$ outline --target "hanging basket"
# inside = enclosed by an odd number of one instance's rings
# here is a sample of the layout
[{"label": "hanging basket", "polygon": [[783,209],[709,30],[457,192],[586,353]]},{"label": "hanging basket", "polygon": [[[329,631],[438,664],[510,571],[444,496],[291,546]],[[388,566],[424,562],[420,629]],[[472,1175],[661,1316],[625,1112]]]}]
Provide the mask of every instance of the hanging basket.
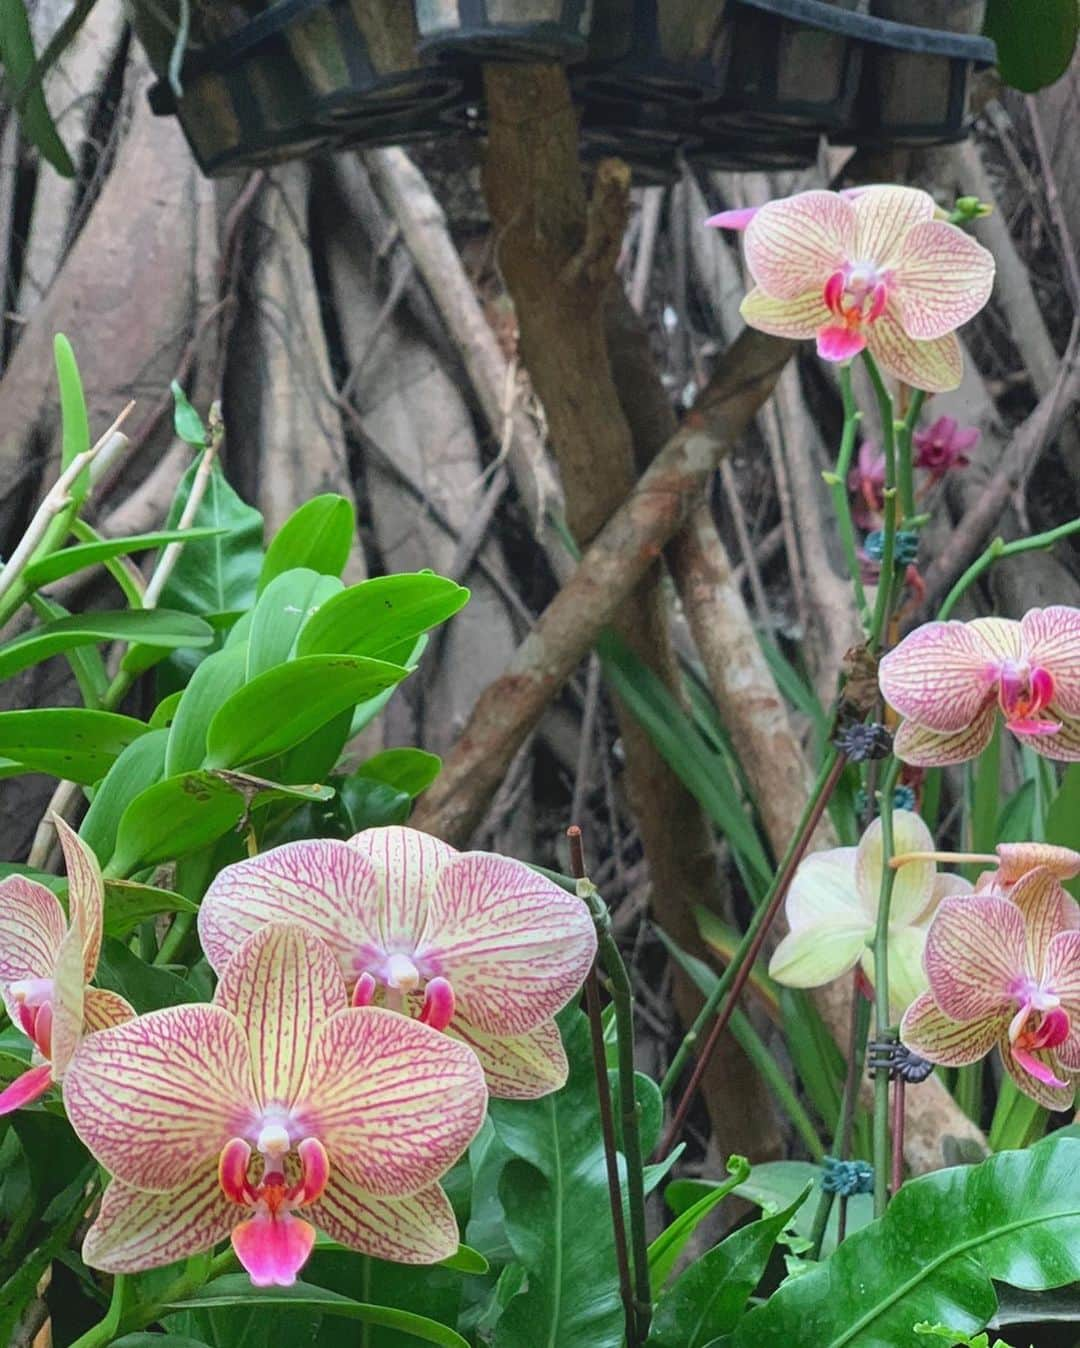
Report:
[{"label": "hanging basket", "polygon": [[586,53],[594,0],[413,0],[420,39],[420,51],[457,63],[560,61],[580,60]]},{"label": "hanging basket", "polygon": [[687,160],[696,167],[732,172],[789,172],[807,169],[817,162],[822,143],[818,136],[769,133],[768,129],[749,134],[742,124],[732,125],[721,116],[705,116],[700,121],[701,144],[687,151]]},{"label": "hanging basket", "polygon": [[352,143],[386,143],[396,127],[414,129],[427,122],[434,133],[442,127],[436,112],[460,91],[460,81],[448,70],[424,64],[415,52],[417,35],[408,6],[393,0],[279,0],[245,22],[230,25],[227,16],[236,14],[238,6],[208,5],[197,9],[180,74],[182,96],[176,100],[167,73],[176,38],[179,5],[146,4],[136,0],[131,5],[135,28],[161,78],[150,94],[155,112],[177,114],[202,171],[209,175],[304,155],[335,145],[346,134]]},{"label": "hanging basket", "polygon": [[716,95],[729,52],[728,0],[596,0],[587,64],[577,82],[586,98],[625,100],[642,99],[693,103]]}]

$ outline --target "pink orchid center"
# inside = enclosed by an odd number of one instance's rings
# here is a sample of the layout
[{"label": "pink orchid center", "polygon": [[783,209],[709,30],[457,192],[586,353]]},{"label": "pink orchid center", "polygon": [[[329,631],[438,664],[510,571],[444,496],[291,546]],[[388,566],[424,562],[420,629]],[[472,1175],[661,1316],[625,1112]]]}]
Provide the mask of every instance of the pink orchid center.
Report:
[{"label": "pink orchid center", "polygon": [[892,277],[890,272],[879,269],[873,262],[848,263],[830,275],[824,286],[823,296],[825,304],[837,321],[824,326],[818,333],[819,350],[827,358],[840,360],[849,359],[866,345],[864,329],[874,323],[886,309]]},{"label": "pink orchid center", "polygon": [[1067,1012],[1060,1006],[1060,1000],[1052,991],[1038,987],[1026,979],[1022,988],[1018,986],[1016,995],[1023,998],[1019,1008],[1009,1025],[1008,1036],[1014,1059],[1031,1075],[1045,1084],[1065,1088],[1069,1084],[1057,1077],[1050,1066],[1034,1056],[1038,1051],[1056,1048],[1068,1039],[1071,1027]]},{"label": "pink orchid center", "polygon": [[51,1058],[51,1036],[53,1017],[52,1002],[54,986],[51,979],[31,978],[14,982],[8,986],[9,995],[15,1004],[19,1027],[34,1044],[43,1057]]},{"label": "pink orchid center", "polygon": [[1026,658],[1003,660],[994,671],[997,684],[999,705],[1009,728],[1015,733],[1023,735],[1047,735],[1057,733],[1061,728],[1060,722],[1040,715],[1048,706],[1054,696],[1055,682],[1049,671],[1039,666],[1032,666]]},{"label": "pink orchid center", "polygon": [[371,1005],[375,1000],[381,984],[384,990],[383,999],[387,1008],[411,1015],[417,1003],[417,996],[422,990],[423,998],[416,1018],[438,1030],[445,1029],[454,1015],[455,999],[450,981],[442,975],[427,976],[428,970],[404,952],[395,952],[385,956],[376,974],[366,969],[359,975],[352,994],[352,1005],[357,1006]]}]

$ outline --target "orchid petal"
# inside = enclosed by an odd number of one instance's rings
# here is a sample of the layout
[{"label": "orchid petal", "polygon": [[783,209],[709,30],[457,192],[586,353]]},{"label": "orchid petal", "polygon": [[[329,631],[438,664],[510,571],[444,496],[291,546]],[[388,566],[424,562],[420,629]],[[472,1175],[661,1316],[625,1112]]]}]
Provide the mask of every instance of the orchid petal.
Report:
[{"label": "orchid petal", "polygon": [[955,874],[944,872],[939,872],[935,875],[930,906],[922,916],[924,920],[931,917],[942,900],[947,897],[970,894],[974,892],[974,885],[964,877]]},{"label": "orchid petal", "polygon": [[29,1069],[21,1074],[0,1092],[0,1116],[16,1111],[35,1101],[47,1091],[52,1083],[52,1070],[49,1062]]},{"label": "orchid petal", "polygon": [[1021,658],[1023,651],[1021,625],[1014,620],[996,617],[983,617],[970,620],[965,624],[968,629],[984,642],[996,660],[1001,661]]},{"label": "orchid petal", "polygon": [[99,1212],[83,1243],[83,1260],[90,1266],[114,1274],[133,1273],[165,1265],[212,1248],[228,1235],[239,1213],[235,1204],[225,1197],[218,1182],[216,1162],[206,1163],[177,1190],[162,1193],[141,1191],[114,1179],[106,1189]]},{"label": "orchid petal", "polygon": [[[1060,729],[1050,734],[1033,734],[1023,736],[1023,743],[1039,755],[1056,761],[1067,762],[1080,762],[1080,717],[1070,717],[1058,712],[1055,719],[1060,723]],[[1046,710],[1053,716],[1057,710],[1052,703]]]},{"label": "orchid petal", "polygon": [[220,1006],[192,1004],[158,1010],[85,1038],[72,1062],[64,1084],[64,1099],[69,1119],[85,1145],[114,1176],[138,1188],[162,1192],[175,1188],[211,1158],[215,1161],[228,1140],[249,1130],[255,1105],[248,1044],[240,1024]]},{"label": "orchid petal", "polygon": [[956,732],[937,732],[905,719],[894,737],[893,749],[896,757],[905,763],[918,766],[944,766],[964,762],[976,757],[986,748],[992,738],[997,717],[995,704],[990,702],[968,727]]},{"label": "orchid petal", "polygon": [[88,983],[96,972],[102,939],[104,907],[104,881],[96,855],[61,816],[54,814],[52,818],[63,853],[68,881],[69,924],[80,928],[82,946],[84,983]]},{"label": "orchid petal", "polygon": [[973,624],[952,621],[927,623],[917,628],[881,659],[878,672],[882,695],[895,710],[924,728],[941,732],[958,732],[969,727],[992,694],[996,677],[994,653]]},{"label": "orchid petal", "polygon": [[1022,876],[1010,889],[1008,898],[1022,913],[1026,932],[1029,968],[1037,977],[1041,974],[1048,959],[1052,942],[1059,933],[1076,932],[1080,927],[1080,912],[1075,901],[1048,869],[1036,868]]},{"label": "orchid petal", "polygon": [[432,1184],[406,1197],[379,1197],[369,1194],[339,1172],[333,1175],[323,1196],[306,1211],[319,1228],[339,1243],[380,1259],[407,1264],[431,1264],[448,1257],[458,1249],[459,1240],[457,1224],[449,1201],[439,1185]]},{"label": "orchid petal", "polygon": [[18,1024],[14,1000],[7,993],[7,984],[25,979],[52,978],[58,952],[67,930],[67,923],[61,903],[47,887],[20,875],[10,875],[0,882],[0,985],[9,1017]]},{"label": "orchid petal", "polygon": [[76,920],[71,926],[60,945],[54,970],[51,1002],[52,1020],[50,1057],[55,1081],[61,1080],[81,1040],[83,1031],[85,986],[83,967],[83,931]]},{"label": "orchid petal", "polygon": [[796,929],[823,921],[832,921],[844,916],[852,926],[863,922],[873,911],[862,906],[855,881],[856,847],[841,847],[813,853],[802,861],[795,872],[785,903],[785,912],[789,926]]},{"label": "orchid petal", "polygon": [[[928,989],[928,981],[923,962],[927,932],[926,928],[917,926],[890,927],[888,938],[888,985],[890,1005],[897,1016]],[[865,953],[870,957],[872,966],[872,949]]]},{"label": "orchid petal", "polygon": [[839,269],[850,256],[855,236],[855,206],[831,191],[816,190],[769,202],[760,208],[746,229],[745,240],[746,263],[755,283],[775,299],[791,300],[814,287],[821,293],[830,274]]},{"label": "orchid petal", "polygon": [[[213,1002],[230,1013],[241,1025],[249,1043],[256,1097],[263,1103],[293,1104],[303,1087],[316,1031],[348,1003],[343,978],[330,948],[310,931],[294,923],[270,923],[248,938],[224,967]],[[259,1240],[259,1227],[252,1231],[251,1240]]]},{"label": "orchid petal", "polygon": [[740,231],[745,230],[761,208],[757,206],[752,206],[722,211],[707,218],[704,222],[705,226]]},{"label": "orchid petal", "polygon": [[[936,867],[933,861],[911,861],[895,870],[890,908],[890,923],[900,926],[915,921],[928,907],[932,899]],[[856,852],[856,884],[865,910],[876,919],[881,893],[883,869],[883,827],[880,817],[874,819],[862,836]],[[931,832],[921,817],[909,810],[893,810],[893,852],[898,856],[904,853],[933,851],[935,845]]]},{"label": "orchid petal", "polygon": [[898,319],[890,302],[889,306],[867,329],[868,347],[882,368],[897,379],[929,393],[949,391],[959,386],[963,375],[963,353],[954,332],[932,340],[920,341],[909,336]]},{"label": "orchid petal", "polygon": [[770,960],[769,973],[773,979],[787,986],[803,988],[820,986],[833,980],[855,967],[872,931],[871,923],[864,916],[856,924],[840,919],[832,921],[823,920],[793,930],[781,940]]},{"label": "orchid petal", "polygon": [[999,858],[999,866],[996,878],[1000,885],[1009,886],[1013,884],[1029,871],[1039,867],[1047,869],[1059,880],[1071,879],[1080,874],[1080,852],[1064,847],[1041,843],[1004,843],[998,845],[995,850]]},{"label": "orchid petal", "polygon": [[212,966],[219,974],[236,949],[254,932],[270,922],[298,922],[328,944],[350,984],[370,963],[381,959],[382,940],[379,922],[378,877],[369,859],[358,849],[338,840],[316,839],[285,844],[252,858],[225,867],[212,882],[200,907],[198,928],[203,950]]},{"label": "orchid petal", "polygon": [[568,1063],[558,1028],[553,1020],[546,1021],[522,1035],[507,1036],[491,1035],[458,1018],[446,1029],[449,1035],[467,1044],[478,1057],[490,1095],[506,1099],[536,1099],[559,1089],[565,1084],[568,1074]]},{"label": "orchid petal", "polygon": [[1046,670],[1054,680],[1053,705],[1068,716],[1080,716],[1080,609],[1058,605],[1029,611],[1020,621],[1023,644],[1031,664]]},{"label": "orchid petal", "polygon": [[[1055,934],[1048,943],[1043,975],[1044,983],[1060,998],[1075,1033],[1080,1031],[1080,931],[1073,929]],[[1075,904],[1070,897],[1069,902]]]},{"label": "orchid petal", "polygon": [[[1054,1111],[1071,1110],[1075,1095],[1075,1084],[1070,1084],[1064,1087],[1052,1085],[1035,1075],[1017,1058],[1006,1037],[1000,1041],[1001,1058],[1004,1066],[1020,1091],[1047,1109]],[[1026,1051],[1029,1063],[1034,1062],[1048,1075],[1060,1078],[1063,1069],[1059,1066],[1057,1053],[1050,1049]]]},{"label": "orchid petal", "polygon": [[351,838],[348,845],[368,857],[378,878],[379,905],[382,939],[385,947],[391,949],[400,942],[411,945],[419,939],[432,892],[441,868],[458,855],[456,849],[427,833],[399,825],[365,830]]},{"label": "orchid petal", "polygon": [[294,1285],[299,1270],[307,1260],[314,1246],[316,1231],[308,1222],[288,1212],[273,1213],[257,1210],[253,1216],[234,1226],[231,1238],[235,1253],[256,1287]]},{"label": "orchid petal", "polygon": [[402,1196],[433,1183],[456,1161],[478,1130],[484,1117],[487,1095],[480,1066],[471,1050],[445,1035],[393,1011],[370,1007],[346,1009],[331,1018],[317,1034],[310,1060],[307,1097],[294,1110],[298,1129],[321,1140],[333,1160],[331,1164],[370,1194]]},{"label": "orchid petal", "polygon": [[925,966],[934,998],[944,1013],[955,1020],[970,1021],[997,1013],[1012,1003],[1015,980],[1028,973],[1024,920],[1021,911],[1010,901],[982,894],[943,900],[929,928],[925,956]]},{"label": "orchid petal", "polygon": [[896,302],[900,310],[904,327],[909,336],[919,341],[933,340],[955,331],[983,308],[992,290],[995,268],[993,257],[982,245],[954,225],[941,221],[928,220],[911,228],[903,239],[895,269]]},{"label": "orchid petal", "polygon": [[118,1025],[135,1018],[136,1012],[124,998],[112,991],[88,986],[84,991],[83,1014],[83,1034],[89,1034]]},{"label": "orchid petal", "polygon": [[415,955],[428,969],[429,975],[441,974],[451,980],[460,1016],[491,1034],[521,1034],[558,1012],[581,986],[596,952],[596,933],[585,903],[519,862],[480,851],[459,854],[440,870],[429,904],[428,921]]},{"label": "orchid petal", "polygon": [[817,353],[822,359],[839,363],[851,360],[867,347],[867,339],[861,330],[835,324],[824,324],[816,333],[816,345]]},{"label": "orchid petal", "polygon": [[913,228],[933,219],[936,205],[928,194],[918,189],[889,185],[875,185],[860,193],[853,203],[855,234],[851,258],[872,262],[880,272],[892,268],[903,254],[904,241]]},{"label": "orchid petal", "polygon": [[977,1019],[960,1022],[948,1017],[937,1005],[931,993],[923,993],[909,1006],[902,1019],[900,1027],[900,1039],[909,1049],[935,1063],[947,1066],[964,1066],[982,1059],[1004,1035],[1008,1022],[1008,1014],[991,1014]]},{"label": "orchid petal", "polygon": [[768,295],[759,287],[754,287],[743,299],[740,306],[740,314],[748,326],[767,333],[796,340],[814,338],[821,328],[829,323],[832,316],[824,301],[821,288],[806,291],[790,299],[779,299]]}]

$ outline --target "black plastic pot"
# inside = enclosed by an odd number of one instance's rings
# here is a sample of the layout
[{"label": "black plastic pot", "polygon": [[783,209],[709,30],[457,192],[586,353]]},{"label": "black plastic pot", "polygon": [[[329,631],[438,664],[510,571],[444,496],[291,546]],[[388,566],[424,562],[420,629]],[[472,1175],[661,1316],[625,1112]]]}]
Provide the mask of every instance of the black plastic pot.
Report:
[{"label": "black plastic pot", "polygon": [[578,60],[586,54],[594,0],[413,0],[420,40],[420,51],[456,62]]}]

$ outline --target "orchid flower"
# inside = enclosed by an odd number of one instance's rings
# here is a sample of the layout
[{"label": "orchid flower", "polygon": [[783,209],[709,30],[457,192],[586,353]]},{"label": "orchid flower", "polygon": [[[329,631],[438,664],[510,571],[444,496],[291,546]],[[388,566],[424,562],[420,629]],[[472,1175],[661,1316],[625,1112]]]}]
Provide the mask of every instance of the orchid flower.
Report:
[{"label": "orchid flower", "polygon": [[881,528],[883,518],[886,456],[873,441],[863,441],[859,448],[856,466],[851,469],[848,478],[848,489],[856,493],[857,499],[851,515],[859,528],[869,531]]},{"label": "orchid flower", "polygon": [[[876,927],[883,868],[882,822],[878,818],[870,824],[857,847],[843,847],[814,853],[799,865],[786,898],[786,914],[791,930],[775,949],[768,971],[778,983],[801,988],[821,986],[860,965],[872,984],[875,972],[871,945]],[[960,877],[938,873],[934,861],[915,861],[899,870],[893,887],[888,940],[890,1002],[900,1011],[927,987],[922,961],[927,922],[941,900],[948,894],[969,892],[971,886]],[[915,813],[896,809],[893,814],[894,844],[897,851],[917,853],[933,849],[933,841],[925,822]]]},{"label": "orchid flower", "polygon": [[350,1008],[343,980],[329,948],[295,923],[263,925],[224,968],[212,1003],[169,1007],[92,1036],[79,1047],[64,1082],[64,1101],[72,1126],[113,1178],[82,1250],[87,1264],[116,1274],[143,1270],[200,1253],[228,1236],[255,1286],[290,1285],[311,1251],[318,1228],[343,1245],[380,1258],[409,1263],[437,1262],[458,1248],[457,1223],[438,1179],[460,1156],[482,1124],[487,1096],[479,1063],[468,1049],[423,1025],[378,1008]]},{"label": "orchid flower", "polygon": [[534,1098],[559,1088],[567,1078],[567,1061],[553,1016],[582,985],[596,951],[596,936],[586,905],[519,862],[483,852],[460,852],[425,833],[397,826],[366,830],[349,841],[315,840],[290,843],[224,868],[208,889],[198,917],[202,946],[211,965],[220,970],[244,937],[268,921],[298,920],[323,939],[334,952],[356,1005],[378,1001],[391,1009],[413,1015],[467,1043],[480,1057],[491,1093],[506,1098]]},{"label": "orchid flower", "polygon": [[998,711],[1004,716],[1006,727],[1042,756],[1063,761],[1080,761],[1080,609],[1058,606],[1029,611],[1020,622],[997,618],[928,623],[916,629],[881,660],[879,684],[886,701],[905,718],[895,737],[894,751],[903,762],[926,766],[953,764],[976,757],[990,741]]},{"label": "orchid flower", "polygon": [[[762,206],[749,206],[726,210],[707,218],[704,222],[707,227],[719,228],[742,232],[746,229],[762,208]],[[846,200],[851,200],[868,189],[865,187],[840,189],[838,195]]]},{"label": "orchid flower", "polygon": [[984,307],[992,287],[995,265],[989,252],[954,225],[935,218],[936,204],[927,193],[907,187],[873,186],[849,200],[831,191],[809,191],[763,205],[746,225],[744,237],[746,264],[756,284],[740,308],[747,325],[794,340],[816,337],[818,354],[829,361],[847,361],[866,348],[887,373],[929,393],[956,388],[962,377],[962,354],[954,331]]},{"label": "orchid flower", "polygon": [[1025,873],[1012,887],[1008,898],[982,893],[944,900],[932,922],[926,940],[925,966],[930,988],[909,1007],[901,1022],[901,1041],[920,1055],[941,1065],[960,1066],[979,1060],[998,1045],[1004,1065],[1020,1090],[1049,1109],[1070,1108],[1080,1067],[1080,909],[1048,868],[1040,867]]},{"label": "orchid flower", "polygon": [[42,884],[20,875],[11,875],[0,882],[0,992],[12,1024],[31,1040],[35,1063],[0,1093],[0,1115],[9,1113],[37,1100],[53,1082],[61,1081],[82,1036],[129,1019],[136,1013],[124,999],[113,992],[88,986],[96,971],[102,938],[104,883],[96,857],[61,817],[53,817],[65,858],[68,880],[69,920],[56,896]]},{"label": "orchid flower", "polygon": [[914,466],[928,471],[933,479],[940,480],[953,468],[966,467],[971,462],[966,453],[978,443],[981,433],[977,427],[960,427],[956,419],[949,416],[940,416],[928,428],[915,432],[912,440],[915,451]]}]

